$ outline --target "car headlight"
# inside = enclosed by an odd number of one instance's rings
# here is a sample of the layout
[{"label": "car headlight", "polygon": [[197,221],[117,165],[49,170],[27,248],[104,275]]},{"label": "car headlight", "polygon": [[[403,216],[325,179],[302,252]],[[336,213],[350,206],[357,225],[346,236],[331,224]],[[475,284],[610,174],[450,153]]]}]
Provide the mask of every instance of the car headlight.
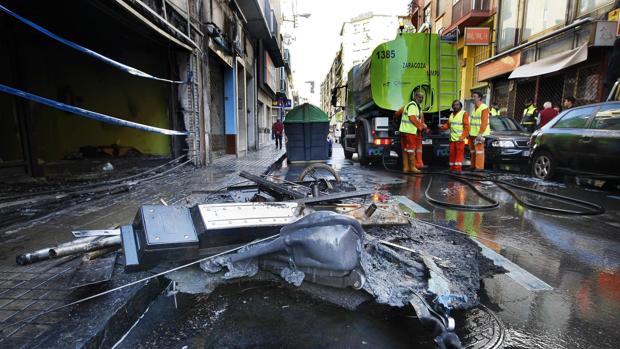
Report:
[{"label": "car headlight", "polygon": [[515,147],[515,143],[511,140],[496,140],[491,143],[491,144],[493,147],[504,148],[513,148]]}]

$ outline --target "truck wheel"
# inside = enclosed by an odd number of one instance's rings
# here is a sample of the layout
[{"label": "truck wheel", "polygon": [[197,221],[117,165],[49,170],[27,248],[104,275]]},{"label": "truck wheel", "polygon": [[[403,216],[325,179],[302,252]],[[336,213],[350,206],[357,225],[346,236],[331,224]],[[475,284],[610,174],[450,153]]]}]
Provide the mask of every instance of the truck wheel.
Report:
[{"label": "truck wheel", "polygon": [[357,148],[358,160],[360,164],[366,166],[370,164],[370,159],[367,154],[366,147],[365,137],[363,135],[359,134],[358,133],[357,140]]},{"label": "truck wheel", "polygon": [[352,159],[354,152],[347,151],[345,148],[344,153],[344,155],[346,159]]},{"label": "truck wheel", "polygon": [[537,178],[541,179],[546,180],[552,179],[555,175],[555,161],[550,153],[546,151],[539,151],[534,157],[532,161],[532,175]]}]

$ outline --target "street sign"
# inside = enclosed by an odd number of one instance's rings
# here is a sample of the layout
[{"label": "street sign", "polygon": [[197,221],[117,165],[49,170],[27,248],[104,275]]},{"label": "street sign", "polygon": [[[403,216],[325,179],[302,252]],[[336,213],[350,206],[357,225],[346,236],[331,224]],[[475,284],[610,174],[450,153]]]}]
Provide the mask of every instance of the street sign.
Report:
[{"label": "street sign", "polygon": [[272,100],[272,107],[283,108],[291,108],[292,106],[292,100],[287,98],[277,98],[279,99]]},{"label": "street sign", "polygon": [[486,27],[465,27],[465,46],[482,46],[489,45],[490,39],[490,28]]}]

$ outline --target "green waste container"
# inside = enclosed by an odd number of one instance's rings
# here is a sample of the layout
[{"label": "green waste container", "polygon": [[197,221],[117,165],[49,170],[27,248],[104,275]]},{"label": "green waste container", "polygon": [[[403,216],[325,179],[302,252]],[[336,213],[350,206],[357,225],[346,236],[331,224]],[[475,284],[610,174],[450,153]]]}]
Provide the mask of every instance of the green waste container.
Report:
[{"label": "green waste container", "polygon": [[323,110],[309,103],[305,103],[290,110],[286,115],[284,125],[287,141],[286,145],[288,161],[306,161],[327,160],[329,147],[327,139],[329,128],[329,117]]}]

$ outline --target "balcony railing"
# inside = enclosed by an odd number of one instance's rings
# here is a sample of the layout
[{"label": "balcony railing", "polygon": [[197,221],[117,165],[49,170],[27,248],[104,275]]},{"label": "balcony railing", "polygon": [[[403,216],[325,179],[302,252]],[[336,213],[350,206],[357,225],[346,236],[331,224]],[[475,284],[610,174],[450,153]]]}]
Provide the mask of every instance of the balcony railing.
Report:
[{"label": "balcony railing", "polygon": [[471,17],[486,17],[490,16],[491,8],[491,0],[461,0],[452,6],[452,16],[451,23],[454,24],[463,18],[469,15]]}]

